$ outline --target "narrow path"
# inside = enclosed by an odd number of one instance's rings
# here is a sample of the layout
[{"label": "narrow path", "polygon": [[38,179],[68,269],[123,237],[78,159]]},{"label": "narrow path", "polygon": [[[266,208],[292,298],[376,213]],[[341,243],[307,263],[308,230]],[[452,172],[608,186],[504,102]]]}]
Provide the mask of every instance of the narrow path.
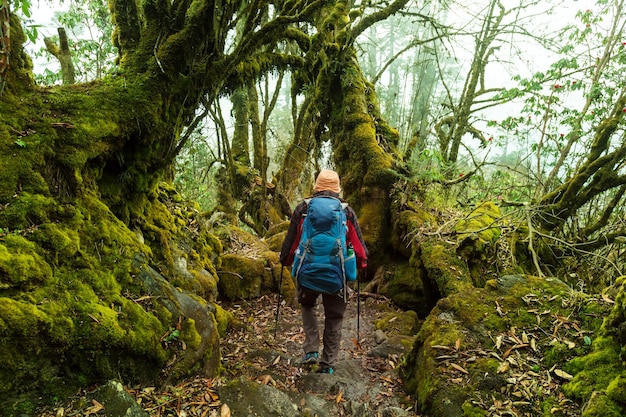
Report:
[{"label": "narrow path", "polygon": [[[315,367],[311,368],[299,366],[298,361],[303,353],[301,347],[303,336],[301,325],[300,311],[297,305],[281,304],[277,331],[275,332],[277,296],[265,296],[255,300],[231,304],[223,306],[234,314],[243,327],[231,330],[222,343],[222,353],[226,370],[224,377],[230,378],[244,377],[262,384],[269,384],[282,391],[298,391],[321,396],[327,400],[340,401],[355,401],[367,404],[367,408],[371,411],[394,407],[406,410],[402,415],[415,416],[411,402],[403,390],[398,368],[406,348],[394,339],[394,335],[375,330],[375,322],[387,314],[395,312],[388,301],[362,297],[359,320],[357,314],[358,308],[356,294],[352,294],[344,320],[341,351],[333,376],[314,373]],[[320,332],[323,327],[323,308],[320,304],[318,314],[320,322]],[[357,344],[357,329],[361,338]],[[327,388],[332,392],[322,392]],[[340,389],[335,388],[339,382]]]}]

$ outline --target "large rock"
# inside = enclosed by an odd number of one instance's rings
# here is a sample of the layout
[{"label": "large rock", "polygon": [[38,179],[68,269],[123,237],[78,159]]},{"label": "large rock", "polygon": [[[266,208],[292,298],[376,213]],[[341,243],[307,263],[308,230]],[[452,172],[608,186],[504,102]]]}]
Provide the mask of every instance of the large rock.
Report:
[{"label": "large rock", "polygon": [[516,275],[488,281],[485,288],[468,288],[462,293],[455,293],[441,299],[423,324],[403,369],[407,391],[415,398],[419,412],[435,417],[470,415],[484,415],[495,404],[501,412],[533,413],[537,410],[564,407],[554,400],[563,395],[561,384],[571,378],[568,372],[568,360],[590,351],[592,345],[601,340],[596,333],[610,306],[602,301],[574,291],[557,279]]}]

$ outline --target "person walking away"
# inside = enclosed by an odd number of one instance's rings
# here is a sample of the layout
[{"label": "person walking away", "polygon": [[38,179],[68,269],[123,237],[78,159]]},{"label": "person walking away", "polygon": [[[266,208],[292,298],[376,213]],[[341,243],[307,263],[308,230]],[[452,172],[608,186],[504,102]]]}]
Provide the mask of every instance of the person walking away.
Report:
[{"label": "person walking away", "polygon": [[[300,363],[304,365],[313,365],[319,362],[318,372],[332,374],[340,348],[342,324],[348,300],[348,289],[346,281],[356,280],[357,269],[366,269],[368,253],[355,212],[340,196],[341,189],[339,175],[333,170],[322,170],[316,179],[313,195],[297,205],[291,217],[289,228],[281,249],[280,262],[285,266],[292,266],[292,275],[297,279],[297,300],[301,306],[302,320],[305,339],[303,345],[304,356]],[[320,357],[319,353],[320,337],[318,327],[317,307],[320,297],[324,310],[323,349]]]}]

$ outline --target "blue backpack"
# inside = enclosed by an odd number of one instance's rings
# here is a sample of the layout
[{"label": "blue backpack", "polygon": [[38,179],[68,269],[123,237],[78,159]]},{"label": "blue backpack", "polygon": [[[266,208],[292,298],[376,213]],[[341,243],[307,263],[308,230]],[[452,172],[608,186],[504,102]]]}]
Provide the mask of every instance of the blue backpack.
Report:
[{"label": "blue backpack", "polygon": [[357,277],[356,257],[352,248],[348,248],[346,243],[347,227],[347,220],[345,210],[348,203],[342,203],[339,199],[329,196],[322,196],[305,200],[307,204],[307,212],[303,223],[300,243],[295,253],[292,271],[292,276],[296,277],[299,285],[305,288],[322,293],[335,294],[341,291],[348,281],[354,281]]}]

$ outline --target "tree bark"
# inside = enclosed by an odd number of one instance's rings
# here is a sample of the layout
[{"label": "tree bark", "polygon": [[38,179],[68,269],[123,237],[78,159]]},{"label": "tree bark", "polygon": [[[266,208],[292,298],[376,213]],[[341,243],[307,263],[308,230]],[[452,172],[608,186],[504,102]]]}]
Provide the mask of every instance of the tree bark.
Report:
[{"label": "tree bark", "polygon": [[59,45],[55,44],[52,39],[48,38],[44,39],[47,51],[58,59],[61,67],[62,78],[63,84],[75,84],[75,70],[72,59],[72,55],[70,50],[65,28],[58,28],[59,40]]}]

